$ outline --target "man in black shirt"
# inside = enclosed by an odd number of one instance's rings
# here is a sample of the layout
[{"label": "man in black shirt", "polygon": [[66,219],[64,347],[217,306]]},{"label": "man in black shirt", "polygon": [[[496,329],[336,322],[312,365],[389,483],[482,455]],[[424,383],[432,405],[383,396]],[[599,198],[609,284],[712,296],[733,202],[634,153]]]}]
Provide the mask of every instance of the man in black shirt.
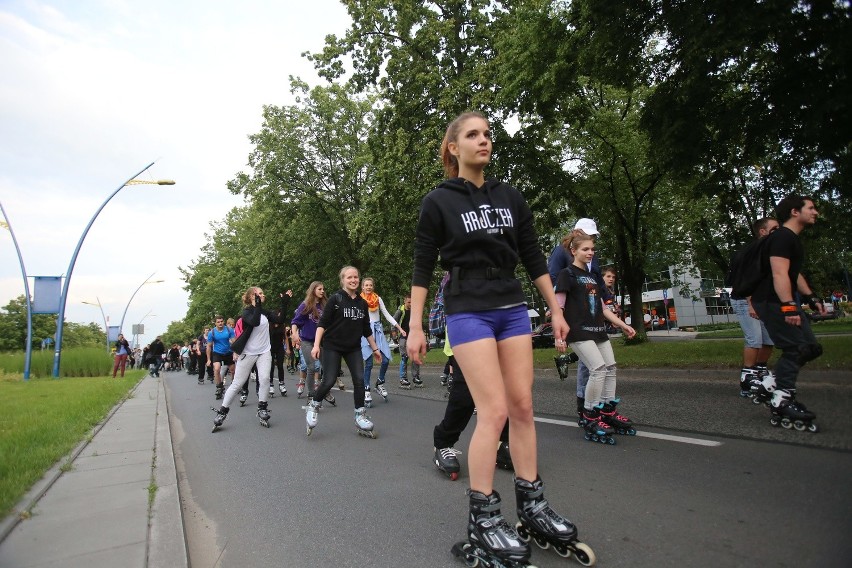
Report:
[{"label": "man in black shirt", "polygon": [[825,310],[821,300],[812,291],[801,272],[804,261],[804,251],[799,235],[805,229],[815,224],[818,214],[812,198],[793,194],[783,199],[776,207],[776,217],[782,226],[766,238],[767,258],[761,259],[762,264],[768,262],[768,274],[752,295],[752,304],[777,348],[782,349],[782,355],[776,365],[775,385],[768,376],[762,384],[763,395],[771,395],[772,424],[816,431],[815,414],[809,411],[795,399],[796,380],[799,370],[805,363],[818,357],[823,351],[811,330],[809,321],[796,298],[797,291],[812,308],[824,314]]}]

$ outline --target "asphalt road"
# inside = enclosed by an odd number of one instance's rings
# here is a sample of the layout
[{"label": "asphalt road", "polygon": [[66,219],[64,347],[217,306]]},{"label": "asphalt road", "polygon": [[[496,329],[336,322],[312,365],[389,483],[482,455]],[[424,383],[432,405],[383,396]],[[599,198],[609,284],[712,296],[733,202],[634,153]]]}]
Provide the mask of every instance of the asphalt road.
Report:
[{"label": "asphalt road", "polygon": [[[551,505],[577,523],[581,539],[596,551],[599,566],[660,567],[804,566],[845,567],[852,565],[852,489],[852,431],[844,417],[852,415],[852,382],[848,373],[808,375],[800,379],[799,398],[817,413],[822,432],[815,434],[781,430],[768,425],[768,411],[739,398],[730,372],[623,372],[619,384],[623,412],[640,424],[638,437],[619,437],[615,447],[585,441],[575,423],[573,381],[560,382],[552,370],[538,370],[535,391],[539,441],[539,465]],[[463,456],[462,478],[452,483],[432,466],[432,428],[443,416],[444,400],[435,368],[426,368],[426,388],[403,392],[393,385],[389,404],[378,400],[369,413],[376,424],[378,440],[355,435],[351,393],[334,390],[339,406],[323,410],[312,437],[305,436],[303,400],[294,398],[294,381],[287,380],[290,396],[271,400],[271,429],[258,425],[254,396],[245,408],[234,407],[220,432],[211,434],[213,389],[180,372],[165,375],[191,565],[195,567],[267,566],[310,567],[322,566],[435,567],[462,565],[449,554],[450,546],[465,535],[467,474]],[[507,519],[514,521],[512,475],[498,470],[494,486],[505,497]],[[534,547],[532,562],[542,568],[580,564]],[[467,431],[457,447],[465,450],[470,436]]]}]

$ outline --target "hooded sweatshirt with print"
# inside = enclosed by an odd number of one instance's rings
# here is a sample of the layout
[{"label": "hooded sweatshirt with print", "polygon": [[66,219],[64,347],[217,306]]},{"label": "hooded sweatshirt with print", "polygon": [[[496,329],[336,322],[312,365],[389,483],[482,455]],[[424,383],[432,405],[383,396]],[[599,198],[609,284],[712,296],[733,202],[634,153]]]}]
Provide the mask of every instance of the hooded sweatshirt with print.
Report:
[{"label": "hooded sweatshirt with print", "polygon": [[[532,213],[522,194],[514,187],[496,180],[488,180],[479,188],[462,178],[447,179],[423,198],[417,226],[414,259],[413,285],[428,288],[432,280],[439,253],[441,267],[452,274],[453,268],[480,270],[490,267],[513,273],[520,260],[532,280],[548,273],[547,264],[539,246],[533,223]],[[525,299],[521,283],[517,278],[504,277],[492,279],[462,277],[454,288],[451,277],[445,292],[445,309],[447,314],[485,310],[523,304]]]}]

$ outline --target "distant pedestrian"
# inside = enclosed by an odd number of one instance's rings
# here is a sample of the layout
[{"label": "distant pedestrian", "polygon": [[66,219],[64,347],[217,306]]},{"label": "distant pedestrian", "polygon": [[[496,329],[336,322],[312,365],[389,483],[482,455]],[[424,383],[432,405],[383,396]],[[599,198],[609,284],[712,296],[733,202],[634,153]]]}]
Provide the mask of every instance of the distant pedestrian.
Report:
[{"label": "distant pedestrian", "polygon": [[131,349],[129,343],[122,334],[119,334],[115,345],[115,349],[113,373],[113,378],[115,378],[120,368],[120,373],[121,377],[124,377],[128,358],[131,353]]},{"label": "distant pedestrian", "polygon": [[[375,291],[375,283],[373,278],[366,276],[363,280],[361,297],[367,302],[369,318],[372,331],[372,336],[381,354],[381,364],[375,386],[377,392],[387,401],[387,391],[385,387],[385,376],[392,356],[389,345],[384,333],[381,317],[383,315],[393,328],[397,329],[402,336],[406,335],[398,323],[388,311],[383,300]],[[370,377],[373,366],[371,349],[365,337],[361,341],[362,356],[365,362],[364,371],[364,385],[367,395],[367,399],[371,400],[370,389]],[[407,379],[400,378],[400,387],[409,388],[411,384]],[[415,383],[416,387],[422,385],[422,380],[420,384]]]}]

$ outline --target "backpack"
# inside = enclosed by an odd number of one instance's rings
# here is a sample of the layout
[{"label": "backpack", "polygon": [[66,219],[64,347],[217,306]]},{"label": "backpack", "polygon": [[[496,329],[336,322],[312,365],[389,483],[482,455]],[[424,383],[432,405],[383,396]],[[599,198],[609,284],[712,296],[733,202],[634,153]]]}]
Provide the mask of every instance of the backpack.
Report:
[{"label": "backpack", "polygon": [[437,291],[431,308],[429,314],[429,333],[434,336],[443,339],[446,332],[446,317],[444,307],[444,287],[449,278],[446,274],[441,282]]},{"label": "backpack", "polygon": [[750,297],[758,287],[769,275],[769,264],[767,254],[767,243],[771,235],[766,237],[754,240],[737,252],[731,259],[731,265],[726,279],[731,285],[733,297],[742,299]]}]

